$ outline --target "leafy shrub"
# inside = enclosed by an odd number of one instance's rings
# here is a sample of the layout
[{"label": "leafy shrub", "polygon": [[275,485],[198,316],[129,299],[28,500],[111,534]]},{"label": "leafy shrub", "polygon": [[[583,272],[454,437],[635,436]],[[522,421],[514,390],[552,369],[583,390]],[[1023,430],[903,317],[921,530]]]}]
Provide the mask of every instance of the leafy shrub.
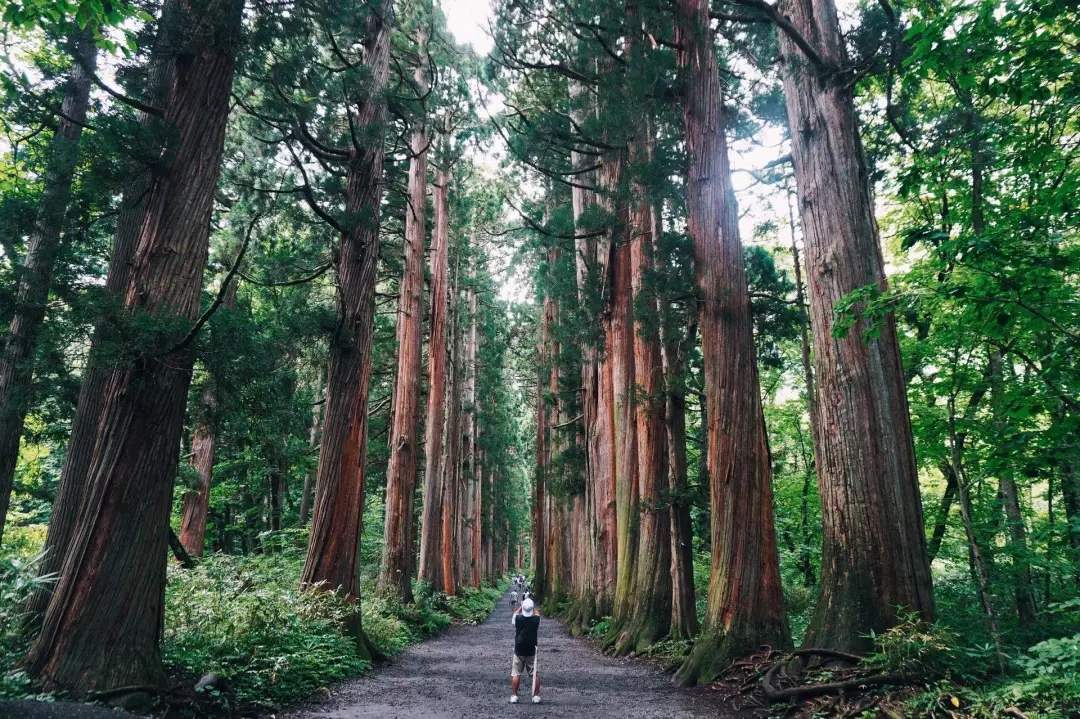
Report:
[{"label": "leafy shrub", "polygon": [[16,667],[30,648],[33,637],[27,626],[26,603],[35,590],[48,581],[38,578],[38,566],[42,555],[28,555],[25,550],[41,545],[35,542],[24,544],[20,541],[6,544],[0,558],[0,699],[24,698],[31,693],[31,683],[27,675]]},{"label": "leafy shrub", "polygon": [[210,671],[227,677],[239,702],[283,704],[306,697],[330,683],[359,673],[370,665],[358,656],[356,642],[345,634],[345,624],[356,609],[336,593],[311,589],[301,590],[298,585],[300,554],[294,552],[244,557],[217,555],[206,558],[194,570],[169,569],[163,649],[166,662],[171,671],[194,678]]},{"label": "leafy shrub", "polygon": [[870,633],[875,642],[875,652],[866,659],[867,663],[877,666],[885,673],[922,678],[935,678],[953,675],[960,666],[958,654],[959,637],[949,628],[938,624],[931,624],[912,614],[904,617],[900,623],[880,634]]}]

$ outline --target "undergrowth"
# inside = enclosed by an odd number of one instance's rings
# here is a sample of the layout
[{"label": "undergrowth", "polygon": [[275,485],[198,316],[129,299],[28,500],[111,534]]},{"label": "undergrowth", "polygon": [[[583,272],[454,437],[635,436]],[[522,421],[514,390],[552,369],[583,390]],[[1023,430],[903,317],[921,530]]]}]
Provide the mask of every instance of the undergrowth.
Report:
[{"label": "undergrowth", "polygon": [[[357,608],[337,593],[298,587],[304,553],[292,539],[272,544],[278,551],[255,555],[209,555],[191,571],[169,564],[162,652],[170,677],[189,686],[203,674],[214,673],[226,678],[234,705],[282,706],[305,699],[333,683],[364,672],[371,664],[360,657],[355,640],[344,629]],[[497,588],[467,588],[453,598],[416,587],[416,603],[407,605],[376,595],[373,578],[362,581],[361,619],[366,636],[382,654],[390,657],[435,632],[455,624],[481,622],[494,607],[502,593]],[[38,554],[43,536],[6,536],[0,560],[0,700],[32,697],[36,694],[30,679],[17,667],[33,643],[22,607],[40,581],[37,577]]]}]

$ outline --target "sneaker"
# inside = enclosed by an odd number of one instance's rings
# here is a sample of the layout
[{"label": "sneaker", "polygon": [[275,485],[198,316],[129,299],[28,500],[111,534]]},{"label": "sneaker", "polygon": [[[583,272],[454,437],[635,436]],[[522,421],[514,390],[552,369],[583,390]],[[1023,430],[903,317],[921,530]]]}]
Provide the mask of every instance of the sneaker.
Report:
[{"label": "sneaker", "polygon": [[518,696],[513,694],[510,698],[510,703],[513,704],[518,703]]},{"label": "sneaker", "polygon": [[532,698],[532,703],[537,704],[539,704],[541,700],[539,695],[534,695]]}]

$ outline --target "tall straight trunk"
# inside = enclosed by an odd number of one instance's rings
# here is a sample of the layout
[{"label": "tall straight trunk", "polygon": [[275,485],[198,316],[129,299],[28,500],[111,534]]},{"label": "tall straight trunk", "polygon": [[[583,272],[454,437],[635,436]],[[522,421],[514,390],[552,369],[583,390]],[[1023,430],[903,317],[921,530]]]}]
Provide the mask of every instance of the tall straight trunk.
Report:
[{"label": "tall straight trunk", "polygon": [[[165,685],[166,679],[159,648],[163,618],[168,521],[193,358],[180,335],[170,349],[111,372],[103,393],[97,437],[82,506],[36,643],[28,659],[28,671],[46,690],[64,690],[77,697],[128,685]],[[157,170],[150,186],[125,301],[127,313],[193,321],[198,316],[203,272],[208,252],[210,222],[223,149],[236,52],[240,41],[242,1],[209,0],[196,6],[182,4],[180,20],[188,32],[171,46],[184,63],[178,63],[163,114],[175,147],[170,162]]]},{"label": "tall straight trunk", "polygon": [[[184,493],[179,540],[190,556],[203,557],[215,455],[216,437],[220,408],[212,375],[203,390],[199,412],[192,439],[192,464],[200,478],[197,489]],[[222,306],[234,308],[238,283],[233,279],[226,290]]]},{"label": "tall straight trunk", "polygon": [[428,374],[429,384],[425,437],[426,462],[423,487],[423,502],[421,520],[421,541],[419,563],[419,578],[440,592],[444,587],[441,558],[443,486],[440,470],[442,455],[445,412],[447,335],[448,276],[449,250],[448,238],[449,224],[448,208],[449,171],[440,167],[436,172],[433,193],[435,221],[430,258],[431,272],[430,318]]},{"label": "tall straight trunk", "polygon": [[[105,387],[112,372],[101,355],[108,334],[103,321],[94,330],[87,366],[81,385],[56,494],[52,507],[39,573],[43,577],[57,574],[72,536],[85,493],[88,474],[94,450]],[[152,175],[145,167],[123,190],[104,290],[120,304],[128,287],[136,247],[145,215]],[[149,65],[146,99],[152,107],[163,107],[170,91],[175,63],[168,34],[180,12],[179,0],[166,0],[163,4]],[[38,616],[45,611],[53,584],[46,581],[31,598],[29,611]],[[163,120],[143,112],[138,121],[143,128],[159,128]]]},{"label": "tall straight trunk", "polygon": [[[412,601],[413,511],[417,466],[420,400],[420,370],[422,350],[423,317],[424,253],[426,230],[426,201],[428,154],[427,125],[421,120],[411,138],[411,154],[408,185],[409,199],[406,209],[402,272],[400,285],[396,334],[397,350],[397,372],[393,392],[387,473],[383,551],[379,577],[379,590],[408,603]],[[417,30],[417,42],[420,58],[415,73],[415,80],[419,88],[427,87],[425,49],[426,31]]]},{"label": "tall straight trunk", "polygon": [[536,409],[536,461],[532,518],[532,541],[533,595],[539,598],[546,598],[548,589],[547,562],[546,484],[550,458],[548,416],[545,397],[547,381],[546,365],[548,344],[547,340],[549,315],[546,299],[542,315],[541,337],[537,347],[537,381],[535,397]]},{"label": "tall straight trunk", "polygon": [[617,519],[617,572],[613,614],[617,624],[628,621],[632,614],[634,599],[633,595],[638,539],[638,474],[636,433],[634,351],[634,334],[632,301],[630,244],[622,242],[613,249],[612,278],[612,342],[610,346],[614,405],[615,461],[615,496]]},{"label": "tall straight trunk", "polygon": [[[483,572],[484,551],[483,547],[484,535],[483,531],[485,504],[483,500],[483,489],[484,485],[480,441],[482,428],[480,422],[481,400],[474,394],[474,426],[473,443],[470,460],[474,479],[474,503],[472,532],[473,536],[472,557],[473,586],[480,587],[484,579]],[[476,306],[476,297],[474,292],[473,299],[473,371],[475,375],[478,370],[476,362],[476,354],[478,350],[477,317],[475,310]]]},{"label": "tall straight trunk", "polygon": [[[573,555],[579,565],[575,570],[575,595],[576,611],[572,622],[576,628],[587,630],[591,621],[597,614],[598,596],[602,589],[597,566],[599,524],[595,508],[597,460],[597,347],[594,341],[586,340],[581,347],[582,379],[581,401],[582,415],[582,432],[580,436],[585,456],[584,485],[575,519],[575,527],[578,537]],[[596,200],[595,192],[586,188],[595,181],[594,173],[587,169],[591,159],[574,150],[570,158],[579,182],[572,188],[572,206],[575,230],[575,279],[579,306],[584,309],[589,305],[590,264],[595,264],[596,242],[590,235],[584,219]],[[569,87],[575,124],[582,127],[592,112],[591,100],[583,84],[572,80]]]},{"label": "tall straight trunk", "polygon": [[[661,347],[665,393],[665,427],[668,458],[668,482],[670,490],[672,610],[669,634],[676,639],[690,639],[700,630],[696,607],[693,567],[693,527],[687,494],[688,474],[686,451],[685,355],[696,339],[697,316],[695,311],[685,335],[680,339],[668,321],[662,322],[662,327],[674,337],[666,337]],[[665,300],[657,298],[658,311],[662,318],[666,313]]]},{"label": "tall straight trunk", "polygon": [[[362,530],[367,430],[379,240],[379,222],[386,113],[385,87],[388,77],[389,53],[393,0],[382,0],[368,15],[363,42],[365,66],[370,73],[365,93],[351,112],[360,137],[371,138],[368,145],[354,147],[347,169],[344,207],[351,223],[342,235],[337,270],[338,285],[337,296],[338,329],[331,343],[325,418],[317,472],[315,498],[309,543],[301,579],[303,586],[320,584],[329,590],[340,589],[350,600],[359,601],[359,561]],[[363,654],[369,649],[357,613],[351,631],[357,638]]]},{"label": "tall straight trunk", "polygon": [[679,0],[675,34],[681,46],[677,58],[684,80],[683,110],[688,154],[687,192],[688,230],[693,242],[704,374],[706,447],[710,495],[711,572],[704,625],[692,651],[678,671],[675,680],[683,684],[710,681],[739,656],[766,644],[779,650],[790,645],[780,577],[774,524],[770,461],[760,400],[752,320],[727,149],[723,104],[706,0]]},{"label": "tall straight trunk", "polygon": [[466,373],[464,434],[466,445],[464,451],[467,470],[463,479],[466,483],[465,502],[463,508],[462,563],[462,582],[474,587],[480,587],[477,557],[480,512],[479,491],[476,468],[476,444],[478,427],[476,401],[476,362],[478,337],[477,326],[477,305],[475,266],[470,269],[470,286],[466,296],[469,314],[468,335],[464,360]]},{"label": "tall straight trunk", "polygon": [[[652,129],[649,122],[639,122],[630,143],[629,164],[633,178],[631,185],[632,200],[629,226],[632,305],[634,309],[633,338],[637,473],[639,500],[639,521],[633,605],[630,622],[616,646],[616,651],[644,651],[667,634],[671,621],[672,598],[670,520],[667,506],[668,478],[663,389],[663,375],[658,324],[650,308],[655,309],[655,302],[649,300],[655,289],[647,286],[654,267],[653,250],[655,234],[653,208],[643,177],[652,154]],[[632,44],[640,45],[642,38],[638,37]],[[631,50],[632,56],[640,52]]]},{"label": "tall straight trunk", "polygon": [[450,374],[447,386],[447,411],[445,440],[445,459],[442,471],[443,489],[441,559],[445,593],[449,595],[456,595],[460,577],[456,571],[455,555],[458,549],[458,521],[460,506],[461,469],[460,465],[461,449],[461,406],[462,388],[461,365],[460,298],[459,288],[460,268],[460,251],[455,261],[454,278],[450,294],[451,312],[450,333]]},{"label": "tall straight trunk", "polygon": [[[323,393],[325,382],[324,369],[320,363],[317,374],[314,399],[312,410],[312,420],[309,435],[309,452],[313,452],[319,445],[321,435],[323,412],[325,404],[325,397]],[[304,477],[299,514],[299,522],[301,527],[306,526],[308,522],[314,486],[314,476],[308,471]]]},{"label": "tall straight trunk", "polygon": [[[618,540],[615,479],[615,448],[614,393],[611,353],[611,322],[609,314],[603,322],[605,352],[598,357],[596,366],[597,408],[594,439],[591,458],[593,466],[592,473],[594,480],[592,496],[595,531],[594,569],[596,582],[596,612],[599,617],[612,614],[617,580]],[[610,255],[610,246],[606,249]]]},{"label": "tall straight trunk", "polygon": [[[897,621],[900,611],[913,611],[931,621],[935,613],[913,443],[894,316],[885,317],[878,335],[866,343],[861,321],[843,337],[833,337],[835,304],[853,291],[871,285],[886,291],[884,265],[850,85],[841,74],[813,67],[786,33],[780,32],[780,49],[784,61],[783,82],[792,137],[792,152],[806,252],[819,415],[815,444],[823,520],[821,591],[805,640],[808,645],[854,652],[866,651],[873,645],[869,634],[886,630]],[[823,62],[833,68],[847,61],[833,0],[782,0],[780,8],[798,32],[815,44]]]},{"label": "tall straight trunk", "polygon": [[90,78],[96,63],[96,52],[92,31],[80,30],[68,40],[73,64],[65,88],[61,114],[50,144],[38,213],[28,239],[24,257],[18,272],[14,314],[0,353],[0,540],[3,535],[26,414],[32,403],[33,360],[38,331],[44,320],[55,261],[60,248],[71,188],[78,159],[79,143],[89,104]]}]

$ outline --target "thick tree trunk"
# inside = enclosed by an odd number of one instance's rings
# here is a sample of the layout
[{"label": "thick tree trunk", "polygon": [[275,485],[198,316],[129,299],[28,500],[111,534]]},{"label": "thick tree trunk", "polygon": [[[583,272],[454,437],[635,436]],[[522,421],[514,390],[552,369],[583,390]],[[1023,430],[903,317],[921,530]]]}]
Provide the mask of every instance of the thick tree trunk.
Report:
[{"label": "thick tree trunk", "polygon": [[[169,349],[111,373],[103,394],[98,434],[82,507],[39,636],[27,662],[30,673],[48,690],[63,689],[78,697],[126,685],[163,685],[166,680],[159,647],[163,617],[168,519],[193,358],[179,336],[165,345]],[[184,38],[172,44],[178,63],[163,114],[175,144],[170,163],[157,171],[150,187],[124,304],[128,313],[191,320],[198,316],[203,272],[207,257],[210,221],[222,155],[236,52],[239,42],[242,1],[210,0],[198,7],[182,5]]]},{"label": "thick tree trunk", "polygon": [[426,466],[424,475],[419,576],[421,581],[429,583],[435,591],[441,591],[446,587],[442,572],[441,552],[443,504],[443,484],[440,470],[442,457],[445,415],[447,328],[449,237],[448,195],[449,171],[439,168],[436,172],[433,194],[435,222],[430,259],[431,277],[429,352],[428,380],[429,384],[425,437]]},{"label": "thick tree trunk", "polygon": [[[584,489],[576,503],[575,525],[576,539],[573,555],[578,566],[575,570],[575,613],[571,624],[576,630],[587,631],[592,620],[598,613],[598,599],[604,590],[598,565],[607,559],[602,556],[598,561],[600,525],[596,507],[598,459],[597,432],[598,411],[597,378],[597,348],[595,342],[587,339],[582,345],[582,389],[581,393],[582,431],[580,437],[584,451]],[[590,235],[584,219],[596,201],[595,193],[585,187],[595,181],[594,173],[586,170],[592,159],[574,150],[571,156],[573,167],[580,181],[572,189],[572,206],[575,230],[575,272],[578,304],[586,314],[590,303],[590,282],[596,255],[596,242]],[[571,81],[569,86],[575,123],[583,127],[594,107],[585,88],[580,82]],[[603,326],[603,319],[599,318],[598,326]]]},{"label": "thick tree trunk", "polygon": [[[548,326],[549,314],[546,299],[542,316],[541,336],[537,348],[537,381],[535,397],[536,411],[536,465],[532,514],[532,558],[533,578],[532,585],[534,597],[546,598],[548,591],[547,560],[547,514],[546,510],[547,498],[546,488],[550,459],[548,416],[545,397],[547,381],[547,368]],[[494,518],[493,511],[491,517],[492,522]]]},{"label": "thick tree trunk", "polygon": [[668,496],[668,477],[662,366],[658,320],[655,314],[655,301],[649,301],[657,288],[648,286],[653,269],[653,246],[655,233],[652,203],[643,180],[647,164],[651,161],[652,130],[649,122],[639,122],[630,144],[629,159],[633,180],[631,184],[630,251],[632,305],[634,309],[633,338],[637,473],[639,493],[638,534],[633,607],[630,621],[616,645],[616,652],[643,651],[667,634],[671,624],[672,594],[670,528],[669,510],[666,504]]},{"label": "thick tree trunk", "polygon": [[476,383],[477,369],[476,362],[478,341],[476,280],[475,266],[470,269],[470,285],[467,295],[467,301],[469,314],[468,335],[464,361],[466,374],[464,435],[466,443],[465,450],[465,461],[467,469],[464,474],[466,486],[462,528],[462,582],[477,588],[480,584],[478,555],[480,515],[479,488],[476,466],[476,450],[478,428],[477,415]]},{"label": "thick tree trunk", "polygon": [[[105,386],[112,371],[102,357],[103,346],[108,340],[107,324],[103,320],[94,330],[87,368],[82,381],[57,490],[53,504],[39,573],[42,577],[57,574],[66,553],[84,497],[90,465],[94,451]],[[146,204],[152,177],[149,171],[143,170],[125,187],[120,205],[105,286],[106,292],[120,303],[128,287],[136,246],[146,212]],[[166,0],[163,5],[149,65],[147,101],[153,107],[163,107],[170,91],[175,62],[170,47],[169,33],[179,12],[179,0]],[[28,607],[32,614],[39,615],[45,610],[53,585],[47,581],[32,597]],[[157,128],[163,120],[143,112],[138,120],[143,128]],[[167,134],[159,129],[158,136]]]},{"label": "thick tree trunk", "polygon": [[774,524],[770,461],[760,399],[752,320],[725,136],[725,119],[717,66],[709,28],[708,3],[704,0],[680,0],[677,11],[676,36],[681,48],[677,59],[685,79],[684,116],[689,163],[687,178],[688,230],[693,242],[704,368],[706,444],[710,493],[712,566],[704,625],[691,653],[675,676],[683,684],[710,681],[738,657],[765,644],[780,650],[790,645],[779,570]]},{"label": "thick tree trunk", "polygon": [[[386,508],[383,551],[379,579],[379,591],[399,597],[405,603],[412,602],[413,514],[417,470],[423,318],[424,253],[426,230],[426,200],[428,153],[428,136],[426,124],[420,122],[412,136],[410,146],[412,154],[408,179],[409,200],[406,210],[402,273],[400,285],[396,335],[397,349],[397,371],[391,410],[390,449],[386,480]],[[421,61],[417,66],[415,79],[419,88],[427,88],[425,47],[427,33],[418,29],[417,42]]]},{"label": "thick tree trunk", "polygon": [[[339,326],[331,345],[325,418],[319,459],[311,533],[301,581],[302,585],[321,585],[330,590],[339,589],[352,600],[359,600],[359,560],[362,529],[369,390],[375,310],[375,289],[379,251],[379,223],[386,110],[385,88],[388,76],[392,0],[384,0],[369,14],[364,40],[365,64],[370,73],[366,92],[353,111],[353,122],[362,137],[371,138],[368,146],[355,147],[347,169],[345,209],[351,223],[342,236],[337,269],[338,279],[337,306]],[[352,629],[364,654],[370,649],[362,633],[358,612]]]},{"label": "thick tree trunk", "polygon": [[[897,622],[899,607],[932,621],[935,613],[912,436],[895,323],[891,315],[885,318],[879,336],[864,342],[864,323],[857,323],[845,337],[833,337],[834,307],[845,295],[870,285],[885,291],[884,266],[850,86],[842,74],[812,66],[788,35],[779,33],[794,166],[806,250],[819,416],[815,439],[823,520],[823,556],[819,600],[805,639],[809,645],[861,653],[871,647],[870,631],[881,632]],[[847,62],[833,0],[782,0],[781,10],[830,67]]]},{"label": "thick tree trunk", "polygon": [[[670,634],[674,639],[689,639],[697,634],[699,627],[696,606],[693,567],[693,531],[687,492],[685,365],[685,354],[696,338],[697,322],[696,311],[683,338],[667,338],[662,347],[665,394],[665,426],[668,457],[668,482],[670,488],[672,610]],[[663,326],[674,335],[674,328],[664,321]],[[666,312],[666,307],[657,307],[661,314]]]},{"label": "thick tree trunk", "polygon": [[[323,393],[325,384],[324,369],[320,363],[316,379],[314,401],[312,409],[312,421],[309,433],[309,452],[313,452],[319,445],[321,436],[323,412],[325,404],[325,397]],[[305,527],[308,522],[314,486],[314,477],[310,472],[306,472],[304,477],[299,514],[299,522],[301,527]]]},{"label": "thick tree trunk", "polygon": [[45,317],[54,264],[60,248],[71,188],[78,159],[79,142],[89,103],[90,77],[97,60],[92,31],[78,31],[68,41],[72,62],[57,128],[51,140],[38,213],[26,245],[26,251],[18,272],[14,314],[0,354],[0,540],[3,535],[26,413],[32,404],[34,353],[38,331]]},{"label": "thick tree trunk", "polygon": [[460,510],[461,466],[461,403],[462,393],[460,305],[459,281],[460,277],[460,250],[455,261],[454,278],[450,293],[450,374],[447,386],[447,412],[445,442],[445,459],[442,470],[443,492],[441,558],[445,592],[449,595],[456,594],[461,575],[457,574],[455,556],[458,550],[458,521]]}]

